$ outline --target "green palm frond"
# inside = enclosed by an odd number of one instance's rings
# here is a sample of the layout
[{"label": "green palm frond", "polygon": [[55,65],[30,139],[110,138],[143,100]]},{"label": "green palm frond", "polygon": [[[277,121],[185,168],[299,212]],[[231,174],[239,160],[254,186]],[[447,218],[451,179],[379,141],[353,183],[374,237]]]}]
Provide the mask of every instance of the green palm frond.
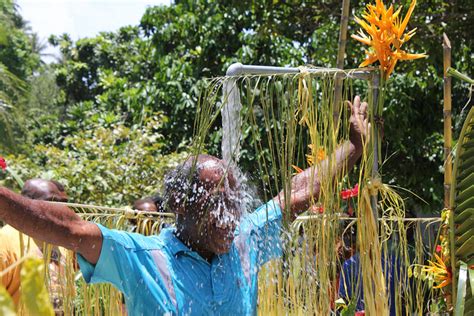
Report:
[{"label": "green palm frond", "polygon": [[0,100],[4,102],[1,103],[9,104],[11,105],[13,99],[20,97],[26,93],[26,83],[13,74],[8,69],[4,64],[0,63]]},{"label": "green palm frond", "polygon": [[462,73],[451,67],[449,67],[447,71],[448,75],[450,75],[456,78],[464,81],[467,82],[472,85],[474,84],[474,79],[471,78],[465,74]]},{"label": "green palm frond", "polygon": [[[456,285],[460,267],[462,263],[466,263],[468,267],[474,266],[474,109],[471,109],[467,117],[461,132],[456,152],[456,159],[454,167],[453,180],[453,184],[451,192],[451,204],[453,207],[453,214],[450,227],[451,247],[451,265],[454,272],[455,270],[453,281],[453,292],[456,293]],[[474,298],[470,289],[468,287],[464,302],[464,311],[468,314],[474,312]],[[472,284],[467,286],[472,288]]]},{"label": "green palm frond", "polygon": [[0,144],[1,145],[8,147],[13,144],[13,132],[16,120],[15,118],[19,111],[15,112],[15,101],[17,100],[26,94],[26,83],[8,70],[6,66],[0,63],[0,132],[4,138]]}]

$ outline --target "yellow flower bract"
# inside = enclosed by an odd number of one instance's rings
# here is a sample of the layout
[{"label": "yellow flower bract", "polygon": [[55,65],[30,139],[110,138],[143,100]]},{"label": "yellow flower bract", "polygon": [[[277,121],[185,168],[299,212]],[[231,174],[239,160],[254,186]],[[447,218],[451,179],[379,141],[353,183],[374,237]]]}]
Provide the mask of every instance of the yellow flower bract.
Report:
[{"label": "yellow flower bract", "polygon": [[393,71],[395,66],[399,60],[411,60],[426,57],[428,56],[424,54],[411,54],[406,52],[401,49],[402,45],[411,39],[415,33],[416,28],[404,34],[407,25],[416,4],[416,0],[412,1],[406,15],[403,19],[400,17],[401,7],[394,12],[394,8],[392,5],[387,9],[382,0],[376,0],[376,5],[368,4],[364,13],[361,19],[356,17],[355,21],[363,28],[359,30],[359,35],[352,35],[351,37],[364,44],[371,47],[366,51],[367,57],[359,66],[364,67],[378,61],[386,79],[388,78]]},{"label": "yellow flower bract", "polygon": [[316,163],[321,161],[325,159],[326,154],[324,149],[322,148],[315,149],[317,148],[311,144],[307,146],[310,148],[311,152],[311,154],[307,154],[306,156],[308,164],[311,166]]},{"label": "yellow flower bract", "polygon": [[[319,162],[325,159],[326,157],[326,153],[324,149],[320,148],[317,150],[313,149],[316,147],[311,144],[307,146],[311,149],[311,154],[306,154],[307,162],[309,166],[313,166],[314,164]],[[296,172],[296,174],[303,172],[304,170],[299,167],[295,165],[292,165],[292,167]]]},{"label": "yellow flower bract", "polygon": [[452,279],[451,273],[445,263],[442,257],[441,257],[436,254],[434,254],[436,261],[427,260],[430,265],[422,266],[422,271],[427,273],[432,276],[437,285],[433,286],[433,288],[441,288],[451,283]]}]

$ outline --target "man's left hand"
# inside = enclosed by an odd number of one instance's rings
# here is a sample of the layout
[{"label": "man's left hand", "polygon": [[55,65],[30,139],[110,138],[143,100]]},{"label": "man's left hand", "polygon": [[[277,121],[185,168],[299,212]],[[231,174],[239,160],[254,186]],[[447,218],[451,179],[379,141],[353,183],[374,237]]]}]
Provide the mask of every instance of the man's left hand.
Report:
[{"label": "man's left hand", "polygon": [[356,96],[353,103],[347,101],[348,104],[351,110],[350,123],[350,134],[349,136],[351,143],[359,149],[362,149],[363,144],[369,140],[370,132],[370,123],[368,123],[367,111],[368,105],[365,101],[361,103],[359,96]]}]

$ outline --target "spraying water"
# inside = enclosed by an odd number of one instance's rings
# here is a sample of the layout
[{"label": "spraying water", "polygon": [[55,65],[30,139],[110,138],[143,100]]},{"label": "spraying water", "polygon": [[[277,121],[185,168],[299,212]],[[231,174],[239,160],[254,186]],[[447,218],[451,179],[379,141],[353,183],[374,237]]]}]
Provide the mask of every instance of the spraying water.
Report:
[{"label": "spraying water", "polygon": [[237,164],[239,158],[241,131],[241,123],[240,112],[242,108],[240,97],[240,93],[237,84],[236,79],[229,78],[225,80],[223,87],[223,106],[221,111],[222,119],[222,154],[223,160],[229,163],[230,165]]}]

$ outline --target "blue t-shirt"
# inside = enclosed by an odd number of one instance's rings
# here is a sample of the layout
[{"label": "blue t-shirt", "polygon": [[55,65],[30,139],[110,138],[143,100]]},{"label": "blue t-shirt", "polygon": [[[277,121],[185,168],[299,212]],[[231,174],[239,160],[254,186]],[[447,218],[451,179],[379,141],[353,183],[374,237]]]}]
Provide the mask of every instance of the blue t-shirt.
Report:
[{"label": "blue t-shirt", "polygon": [[213,257],[211,264],[184,245],[174,234],[174,228],[164,228],[158,236],[145,237],[139,234],[107,229],[99,224],[103,238],[101,253],[96,266],[92,265],[78,254],[79,265],[86,281],[92,283],[106,282],[111,283],[124,293],[127,308],[129,315],[256,315],[258,283],[258,273],[262,265],[271,259],[282,255],[280,233],[282,218],[281,210],[278,204],[271,201],[260,207],[254,212],[242,218],[229,253]]}]

